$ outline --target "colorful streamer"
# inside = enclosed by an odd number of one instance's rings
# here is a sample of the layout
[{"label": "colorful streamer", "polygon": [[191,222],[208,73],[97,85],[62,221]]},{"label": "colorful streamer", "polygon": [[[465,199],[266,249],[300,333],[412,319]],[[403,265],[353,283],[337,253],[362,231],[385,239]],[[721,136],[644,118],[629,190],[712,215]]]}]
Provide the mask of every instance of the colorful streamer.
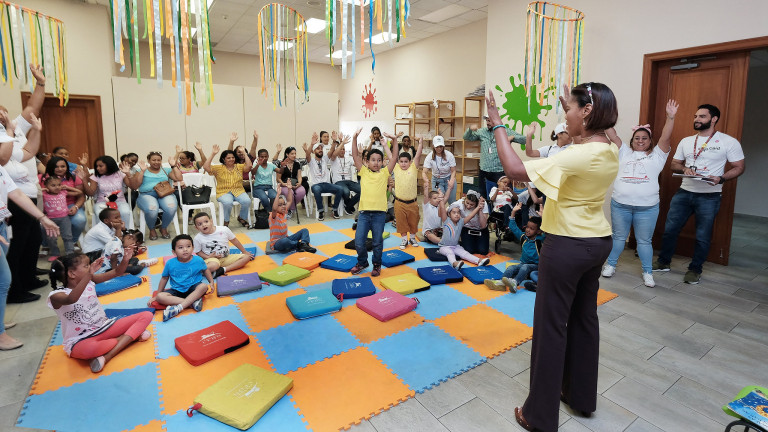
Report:
[{"label": "colorful streamer", "polygon": [[[302,15],[292,8],[279,3],[271,3],[266,5],[260,10],[258,18],[258,30],[261,89],[262,94],[268,97],[267,83],[271,83],[271,89],[273,97],[273,110],[278,104],[282,107],[286,105],[288,80],[292,80],[296,89],[300,90],[304,94],[300,99],[302,103],[309,100],[308,65],[308,48],[306,22]],[[333,37],[335,33],[335,28],[326,28],[326,37]],[[326,8],[326,16],[332,16],[336,11],[332,8]],[[289,69],[288,62],[292,56],[292,67]],[[346,33],[346,27],[342,32]]]},{"label": "colorful streamer", "polygon": [[64,25],[62,21],[39,12],[4,0],[0,0],[0,80],[14,88],[14,77],[20,86],[34,89],[34,80],[28,69],[28,63],[40,64],[45,75],[50,78],[54,94],[59,98],[60,106],[65,106],[69,100],[66,58],[66,48],[64,34]]},{"label": "colorful streamer", "polygon": [[[212,53],[208,13],[208,4],[206,0],[110,0],[115,54],[115,62],[120,63],[122,72],[125,67],[124,43],[123,38],[127,40],[131,70],[136,71],[137,81],[141,84],[141,72],[139,50],[139,38],[147,39],[150,59],[150,77],[156,77],[157,88],[163,88],[163,55],[162,46],[164,39],[170,44],[171,85],[178,89],[178,112],[190,115],[192,104],[197,105],[197,94],[196,85],[203,85],[207,105],[213,102],[212,77],[211,65],[216,61]],[[139,32],[138,17],[143,17],[145,24],[143,35]],[[193,39],[196,39],[197,55],[193,53]]]},{"label": "colorful streamer", "polygon": [[[533,97],[539,104],[543,103],[545,89],[554,87],[556,96],[562,94],[563,84],[573,86],[579,83],[581,66],[581,50],[584,27],[584,15],[581,11],[554,3],[538,1],[528,4],[523,83],[528,96],[529,110]],[[539,89],[538,94],[531,94],[533,89]]]}]

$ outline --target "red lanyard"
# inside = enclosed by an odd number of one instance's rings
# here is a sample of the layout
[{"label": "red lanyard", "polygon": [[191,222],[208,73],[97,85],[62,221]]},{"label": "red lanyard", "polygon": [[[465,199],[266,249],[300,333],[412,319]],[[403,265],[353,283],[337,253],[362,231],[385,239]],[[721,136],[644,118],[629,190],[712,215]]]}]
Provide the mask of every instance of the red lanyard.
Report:
[{"label": "red lanyard", "polygon": [[705,149],[712,138],[716,133],[716,131],[714,131],[707,140],[702,146],[699,150],[700,151],[696,152],[697,143],[699,135],[697,134],[694,142],[693,155],[693,163],[694,167],[696,165],[696,161],[699,156],[704,149]]}]

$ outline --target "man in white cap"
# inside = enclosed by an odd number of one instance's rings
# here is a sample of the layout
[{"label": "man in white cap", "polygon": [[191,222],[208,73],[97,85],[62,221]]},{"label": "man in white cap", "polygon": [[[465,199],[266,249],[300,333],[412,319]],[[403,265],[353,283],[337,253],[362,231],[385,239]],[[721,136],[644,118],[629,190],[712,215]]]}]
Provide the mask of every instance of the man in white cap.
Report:
[{"label": "man in white cap", "polygon": [[[540,157],[545,158],[553,156],[569,147],[574,142],[566,130],[566,126],[565,123],[559,123],[554,129],[549,139],[556,142],[551,145],[542,147],[536,150],[533,149],[530,140],[527,139],[525,151],[528,157]],[[528,129],[526,133],[526,138],[531,137],[535,134],[536,128],[536,123],[533,123]]]},{"label": "man in white cap", "polygon": [[[501,162],[497,152],[496,143],[493,131],[493,127],[489,120],[488,116],[484,116],[486,123],[486,128],[480,130],[477,124],[470,125],[462,138],[466,141],[480,141],[481,145],[481,151],[479,173],[479,185],[481,194],[487,201],[488,197],[486,181],[497,182],[504,174]],[[505,126],[504,126],[511,143],[514,142],[521,144],[525,144],[525,137]]]},{"label": "man in white cap", "polygon": [[335,219],[339,219],[340,215],[338,211],[339,205],[343,197],[343,189],[331,183],[330,156],[330,148],[327,154],[323,150],[323,143],[316,141],[317,134],[312,139],[312,150],[305,144],[303,145],[308,163],[309,169],[309,178],[311,185],[311,190],[314,195],[316,201],[318,212],[318,221],[324,221],[325,208],[322,193],[330,193],[334,194],[333,209],[333,215]]}]

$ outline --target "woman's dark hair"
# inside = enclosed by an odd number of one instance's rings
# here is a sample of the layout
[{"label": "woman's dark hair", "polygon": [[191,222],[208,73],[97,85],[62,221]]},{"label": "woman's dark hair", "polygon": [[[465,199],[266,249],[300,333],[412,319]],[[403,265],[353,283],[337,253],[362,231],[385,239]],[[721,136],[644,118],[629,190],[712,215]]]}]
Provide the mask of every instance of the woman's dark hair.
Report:
[{"label": "woman's dark hair", "polygon": [[328,132],[327,131],[323,131],[321,130],[319,134],[319,136],[321,139],[324,134],[328,134]]},{"label": "woman's dark hair", "polygon": [[286,159],[290,153],[296,149],[295,147],[289,146],[284,151],[284,159]]},{"label": "woman's dark hair", "polygon": [[557,141],[557,134],[553,131],[555,130],[553,130],[550,137],[552,141]]},{"label": "woman's dark hair", "polygon": [[226,157],[231,154],[235,157],[236,163],[240,163],[238,162],[237,161],[237,157],[236,153],[232,150],[224,150],[221,154],[219,160],[220,164],[224,164],[225,162]]},{"label": "woman's dark hair", "polygon": [[133,152],[129,152],[131,153],[127,153],[120,156],[120,161],[122,162],[126,160],[131,157],[136,157],[138,160],[138,154]]},{"label": "woman's dark hair", "polygon": [[96,168],[96,164],[100,161],[106,166],[106,171],[104,175],[110,175],[116,173],[119,169],[117,163],[113,157],[105,155],[99,157],[94,160],[94,166],[93,164],[94,174],[98,177],[102,177],[101,176]]},{"label": "woman's dark hair", "polygon": [[406,158],[410,161],[412,160],[412,157],[410,153],[408,152],[402,152],[399,154],[398,161],[400,157],[401,158],[405,157]]},{"label": "woman's dark hair", "polygon": [[479,200],[478,195],[472,193],[468,193],[465,198],[466,200],[471,201],[477,204],[479,204]]},{"label": "woman's dark hair", "polygon": [[[238,145],[232,150],[235,156],[236,162],[237,163],[245,164],[245,158],[248,157],[247,152],[244,146],[240,145]],[[242,158],[238,156],[237,148],[241,148],[243,149],[243,153],[247,154]]]},{"label": "woman's dark hair", "polygon": [[193,152],[189,151],[184,151],[180,152],[183,153],[190,161],[194,162],[195,160],[195,155]]},{"label": "woman's dark hair", "polygon": [[56,156],[51,157],[46,166],[45,174],[48,176],[55,176],[55,168],[59,161],[64,161],[66,166],[65,174],[64,177],[68,180],[74,180],[74,176],[70,173],[68,162],[64,158]]},{"label": "woman's dark hair", "polygon": [[378,154],[382,159],[383,161],[384,157],[384,156],[382,151],[378,149],[370,149],[372,150],[367,150],[367,153],[364,152],[364,156],[363,156],[365,160],[370,160],[371,155]]},{"label": "woman's dark hair", "polygon": [[380,127],[375,126],[373,128],[372,126],[371,133],[378,131],[380,134],[381,132],[379,128]]},{"label": "woman's dark hair", "polygon": [[584,129],[592,131],[604,130],[615,126],[618,116],[617,102],[613,93],[609,87],[601,83],[593,82],[579,84],[571,90],[571,94],[577,102],[579,107],[583,107],[588,104],[592,104],[592,110],[585,119]]},{"label": "woman's dark hair", "polygon": [[66,147],[62,146],[57,146],[50,152],[53,154],[57,153],[58,151],[63,149],[68,151],[68,149]]},{"label": "woman's dark hair", "polygon": [[84,254],[79,252],[73,253],[65,256],[61,256],[52,262],[49,274],[49,278],[53,291],[62,288],[67,288],[68,282],[68,278],[67,273],[70,268],[78,264],[80,260],[88,257]]}]

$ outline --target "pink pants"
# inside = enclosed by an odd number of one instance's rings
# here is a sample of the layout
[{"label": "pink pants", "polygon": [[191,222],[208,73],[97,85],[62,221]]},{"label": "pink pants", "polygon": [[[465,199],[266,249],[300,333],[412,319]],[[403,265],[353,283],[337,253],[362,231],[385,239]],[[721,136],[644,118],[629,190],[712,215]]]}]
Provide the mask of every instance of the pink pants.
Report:
[{"label": "pink pants", "polygon": [[124,335],[128,335],[131,339],[136,340],[146,329],[153,319],[153,313],[146,311],[121,318],[114,323],[105,331],[95,336],[79,341],[73,346],[70,357],[74,358],[87,360],[99,357],[105,354],[114,348],[117,343],[117,337]]},{"label": "pink pants", "polygon": [[476,257],[468,252],[460,245],[454,246],[441,246],[439,249],[439,253],[447,257],[450,264],[452,264],[456,261],[456,257],[458,257],[474,264],[479,264],[480,259]]},{"label": "pink pants", "polygon": [[[302,185],[294,190],[294,196],[292,208],[288,210],[295,210],[297,203],[302,201],[307,193]],[[286,187],[281,187],[281,194],[288,197],[291,189]]]}]

